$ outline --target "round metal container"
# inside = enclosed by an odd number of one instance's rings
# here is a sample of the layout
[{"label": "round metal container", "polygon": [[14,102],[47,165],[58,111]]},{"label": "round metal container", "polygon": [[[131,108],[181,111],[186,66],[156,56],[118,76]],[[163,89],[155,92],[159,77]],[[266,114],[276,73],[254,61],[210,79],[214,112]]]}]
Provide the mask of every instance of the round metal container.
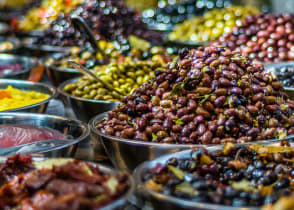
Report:
[{"label": "round metal container", "polygon": [[[133,177],[129,174],[128,173],[128,178],[127,183],[128,181],[129,186],[128,190],[122,195],[114,201],[98,209],[101,210],[114,210],[125,209],[124,207],[127,205],[128,201],[132,195],[135,189],[135,183]],[[114,174],[114,175],[120,173],[120,171],[115,170],[111,168],[105,166],[101,164],[89,162],[91,164],[94,166],[99,167],[99,168],[103,173]],[[50,165],[55,163],[54,162],[56,161],[58,165],[59,158],[49,158],[37,157],[33,156],[33,161],[39,162],[42,161],[50,160]],[[7,158],[5,157],[0,157],[0,162],[5,162]]]},{"label": "round metal container", "polygon": [[[133,174],[136,183],[139,196],[142,196],[145,200],[149,201],[154,209],[163,209],[176,210],[183,209],[215,210],[259,210],[262,208],[254,207],[235,207],[222,205],[194,202],[186,200],[171,196],[167,196],[161,193],[156,192],[149,189],[145,187],[142,178],[143,174],[147,171],[153,168],[159,164],[165,165],[168,160],[173,157],[178,158],[190,158],[192,149],[180,152],[163,156],[150,161],[145,162],[138,166],[135,170]],[[217,146],[208,148],[208,151],[211,153],[222,150],[224,146],[220,145],[221,146]],[[275,143],[266,142],[268,143],[261,143],[264,145],[271,145]]]},{"label": "round metal container", "polygon": [[[49,79],[52,84],[56,87],[58,87],[62,82],[78,77],[83,75],[77,70],[69,68],[61,68],[57,66],[54,64],[50,65],[47,65],[46,68],[46,72]],[[63,57],[69,54],[65,53],[58,53],[50,57],[55,60],[59,60]]]},{"label": "round metal container", "polygon": [[[294,68],[294,62],[284,62],[280,63],[266,64],[264,66],[265,69],[270,71],[274,73],[275,75],[278,68],[279,69],[280,69],[284,67],[290,67]],[[284,89],[287,94],[291,100],[294,100],[294,88],[292,87],[284,87]]]},{"label": "round metal container", "polygon": [[90,131],[88,125],[78,120],[73,120],[62,117],[50,115],[41,114],[6,112],[0,112],[0,124],[19,124],[40,126],[47,127],[58,131],[66,135],[70,135],[73,139],[69,139],[69,143],[65,145],[61,146],[57,148],[41,152],[39,155],[43,157],[74,157],[77,148],[79,144],[83,143],[89,139],[89,135]]},{"label": "round metal container", "polygon": [[[8,73],[3,75],[2,78],[0,75],[0,78],[22,79],[28,79],[30,74],[31,69],[32,69],[38,65],[38,60],[35,58],[23,56],[21,56],[10,54],[0,54],[0,65],[7,65],[14,64],[18,64],[21,66],[21,70],[19,71]],[[0,71],[1,73],[1,69]]]},{"label": "round metal container", "polygon": [[[96,135],[96,140],[102,142],[111,161],[116,167],[125,169],[129,171],[133,171],[138,165],[145,161],[152,160],[164,154],[169,154],[177,152],[184,150],[200,147],[209,147],[220,146],[218,145],[201,145],[191,144],[187,145],[181,144],[167,144],[148,142],[139,141],[124,139],[104,134],[97,129],[96,126],[97,124],[107,117],[107,113],[103,113],[93,118],[89,123],[90,128],[92,133]],[[272,140],[257,141],[260,143],[281,141],[277,139],[270,139]],[[285,139],[290,139],[294,138],[294,135],[290,135]]]},{"label": "round metal container", "polygon": [[64,82],[59,86],[57,90],[63,96],[61,97],[65,97],[67,101],[71,106],[77,118],[87,122],[94,116],[101,113],[112,110],[113,109],[120,103],[118,102],[109,101],[97,100],[85,99],[73,96],[63,91],[65,86],[68,84],[76,82],[79,79],[77,78],[69,80],[68,80]]},{"label": "round metal container", "polygon": [[27,106],[14,109],[6,110],[4,111],[7,112],[30,112],[43,113],[46,111],[49,101],[55,97],[56,97],[57,93],[56,89],[53,87],[49,85],[41,83],[35,82],[31,82],[20,80],[4,79],[0,79],[0,89],[5,89],[10,85],[14,87],[15,88],[26,91],[35,91],[43,93],[49,94],[49,98],[41,102]]}]

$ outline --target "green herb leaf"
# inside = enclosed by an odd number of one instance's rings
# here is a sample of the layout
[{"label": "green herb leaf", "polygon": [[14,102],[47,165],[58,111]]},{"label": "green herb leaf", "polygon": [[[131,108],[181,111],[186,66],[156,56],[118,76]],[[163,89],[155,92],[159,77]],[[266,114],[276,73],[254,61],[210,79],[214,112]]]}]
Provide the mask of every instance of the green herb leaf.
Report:
[{"label": "green herb leaf", "polygon": [[169,98],[175,95],[181,96],[182,95],[182,91],[181,91],[184,87],[185,84],[190,80],[189,78],[185,78],[183,81],[176,84],[174,86],[169,97]]},{"label": "green herb leaf", "polygon": [[156,134],[152,133],[152,141],[157,141],[157,137],[158,138]]},{"label": "green herb leaf", "polygon": [[213,93],[205,95],[204,94],[203,99],[198,103],[201,104],[208,100],[211,95],[213,95]]},{"label": "green herb leaf", "polygon": [[179,118],[174,122],[178,125],[183,125],[184,123],[181,118]]}]

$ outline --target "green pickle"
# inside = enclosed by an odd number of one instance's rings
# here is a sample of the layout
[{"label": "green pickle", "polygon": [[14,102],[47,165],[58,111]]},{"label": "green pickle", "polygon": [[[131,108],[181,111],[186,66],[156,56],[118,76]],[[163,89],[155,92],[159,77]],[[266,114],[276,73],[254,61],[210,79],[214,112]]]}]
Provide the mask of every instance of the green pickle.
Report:
[{"label": "green pickle", "polygon": [[151,79],[154,75],[154,71],[159,68],[164,68],[168,65],[159,61],[146,60],[140,61],[135,61],[120,63],[111,63],[107,65],[101,66],[96,66],[93,70],[96,75],[104,82],[108,84],[115,89],[123,94],[123,95],[118,94],[117,92],[108,90],[106,86],[105,88],[102,83],[98,83],[85,76],[79,78],[75,83],[69,84],[64,87],[64,91],[74,96],[83,98],[88,99],[101,100],[114,101],[118,101],[125,95],[129,94],[136,88]]}]

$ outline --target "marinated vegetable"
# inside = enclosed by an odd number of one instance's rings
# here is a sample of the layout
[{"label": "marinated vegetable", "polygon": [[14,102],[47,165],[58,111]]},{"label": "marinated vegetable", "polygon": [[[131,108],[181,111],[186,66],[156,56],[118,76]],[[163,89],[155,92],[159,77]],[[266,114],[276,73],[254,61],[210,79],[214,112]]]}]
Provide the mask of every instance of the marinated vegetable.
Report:
[{"label": "marinated vegetable", "polygon": [[242,24],[242,20],[249,14],[255,14],[259,11],[251,7],[247,7],[229,6],[231,7],[220,9],[214,9],[205,13],[203,17],[197,17],[187,20],[181,24],[176,27],[169,35],[169,39],[173,41],[177,40],[183,42],[188,41],[197,42],[217,40],[224,32],[231,32],[233,27],[237,25],[237,26]]},{"label": "marinated vegetable", "polygon": [[0,125],[0,148],[4,148],[16,146],[33,142],[47,140],[51,139],[60,140],[67,140],[69,137],[56,130],[44,127],[38,126],[28,125],[6,124],[2,125]]},{"label": "marinated vegetable", "polygon": [[80,210],[87,209],[92,210],[100,208],[115,201],[125,194],[130,186],[127,175],[123,173],[115,174],[106,173],[97,166],[92,165],[88,163],[76,160],[72,160],[59,165],[55,165],[51,168],[38,169],[19,175],[9,182],[6,182],[0,189],[0,209],[54,209],[65,210],[69,209],[76,210]]},{"label": "marinated vegetable", "polygon": [[144,84],[122,99],[122,103],[116,108],[108,113],[108,117],[96,126],[102,133],[122,138],[148,142],[182,144],[223,144],[227,142],[235,142],[240,143],[277,138],[281,139],[294,133],[294,101],[288,99],[281,83],[269,71],[265,71],[262,64],[224,48],[211,46],[206,48],[201,48],[190,50],[184,49],[179,52],[179,61],[170,63],[169,68],[155,71],[155,79]]},{"label": "marinated vegetable", "polygon": [[[112,63],[106,66],[96,66],[94,69],[96,75],[105,82],[112,85],[111,86],[125,95],[131,93],[133,89],[137,88],[140,85],[152,78],[156,69],[164,68],[166,64],[161,63],[157,61],[139,61],[127,61],[120,64]],[[69,93],[74,96],[83,98],[87,99],[104,100],[112,100],[116,101],[123,97],[115,92],[111,92],[106,88],[102,84],[90,79],[87,77],[82,77],[75,83],[69,84],[65,86],[64,91]]]},{"label": "marinated vegetable", "polygon": [[221,44],[228,47],[232,50],[236,50],[249,57],[253,59],[257,59],[261,61],[268,62],[274,62],[283,61],[294,60],[294,19],[293,15],[287,14],[263,14],[251,15],[248,16],[243,20],[241,25],[237,25],[233,30],[232,33],[227,33],[222,36],[217,44]]},{"label": "marinated vegetable", "polygon": [[80,4],[84,1],[82,0],[42,0],[42,5],[41,3],[40,7],[31,9],[25,16],[24,19],[20,20],[17,26],[17,29],[25,31],[38,30],[43,30],[47,28],[51,22],[55,20],[58,16],[59,14],[63,13],[67,14],[69,13]]},{"label": "marinated vegetable", "polygon": [[275,203],[282,196],[289,195],[294,191],[294,187],[292,181],[294,174],[293,159],[294,161],[294,150],[285,141],[282,146],[263,146],[259,145],[241,146],[236,146],[230,143],[226,144],[222,151],[210,152],[202,148],[191,152],[191,156],[186,158],[170,158],[166,163],[157,165],[144,174],[142,178],[146,187],[153,191],[161,193],[165,195],[196,202],[238,207],[261,207],[262,205]]},{"label": "marinated vegetable", "polygon": [[0,111],[15,109],[35,104],[39,103],[49,98],[49,95],[47,94],[34,91],[24,91],[11,87],[13,86],[9,86],[5,89],[1,89],[0,92]]}]

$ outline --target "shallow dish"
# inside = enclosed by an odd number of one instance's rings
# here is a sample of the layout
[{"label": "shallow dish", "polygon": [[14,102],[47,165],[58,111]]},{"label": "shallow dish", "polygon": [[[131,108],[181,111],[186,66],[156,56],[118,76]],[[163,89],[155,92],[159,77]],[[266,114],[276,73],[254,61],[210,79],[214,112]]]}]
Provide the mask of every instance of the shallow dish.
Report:
[{"label": "shallow dish", "polygon": [[60,84],[57,90],[66,100],[71,106],[77,118],[87,122],[94,116],[101,113],[112,110],[113,109],[119,104],[119,102],[109,101],[97,100],[85,99],[73,96],[69,94],[64,91],[64,87],[68,84],[76,82],[79,79],[77,78],[73,79],[71,79],[64,82]]},{"label": "shallow dish", "polygon": [[6,88],[10,85],[14,87],[15,88],[26,91],[35,91],[43,93],[49,94],[49,98],[39,103],[30,105],[28,106],[17,108],[15,109],[5,110],[5,112],[21,112],[32,112],[43,113],[46,111],[49,101],[55,97],[56,97],[57,93],[56,89],[49,85],[41,83],[35,82],[30,82],[22,80],[4,79],[0,79],[0,89],[4,89]]},{"label": "shallow dish", "polygon": [[[129,171],[133,170],[141,163],[145,161],[151,160],[162,155],[167,154],[178,152],[184,150],[200,147],[206,147],[221,146],[219,145],[199,145],[169,144],[165,144],[149,142],[138,141],[119,138],[112,136],[106,135],[99,131],[95,126],[106,117],[107,117],[107,113],[103,113],[93,118],[89,123],[90,128],[92,133],[96,135],[97,141],[101,141],[104,146],[109,157],[112,162],[116,167],[125,169]],[[271,142],[280,141],[277,139],[271,139],[273,140],[256,141],[255,143]],[[287,140],[294,138],[294,134],[286,138]]]},{"label": "shallow dish", "polygon": [[[136,182],[137,186],[138,194],[151,203],[152,207],[155,209],[168,209],[172,210],[181,209],[188,209],[211,210],[258,210],[262,209],[258,207],[236,207],[221,205],[204,203],[198,202],[194,202],[186,200],[171,196],[168,196],[158,192],[153,191],[144,186],[142,179],[143,174],[147,171],[155,167],[159,164],[165,165],[168,160],[173,157],[181,159],[182,158],[191,158],[191,150],[187,150],[173,154],[165,155],[150,161],[145,162],[138,166],[133,173],[133,176]],[[220,151],[223,149],[223,145],[212,147],[207,149],[209,153]],[[268,142],[266,143],[262,143],[262,145],[275,145],[277,144]],[[292,147],[294,145],[291,143]]]},{"label": "shallow dish", "polygon": [[18,71],[5,74],[1,77],[0,75],[0,78],[22,79],[28,79],[30,74],[30,71],[35,67],[39,64],[38,63],[37,59],[31,57],[14,55],[12,54],[0,54],[0,61],[1,65],[8,65],[19,64],[20,66],[20,70],[18,70]]},{"label": "shallow dish", "polygon": [[[98,209],[101,210],[107,210],[124,209],[124,208],[128,202],[128,200],[131,196],[134,191],[135,187],[135,183],[133,177],[129,174],[127,174],[127,181],[129,185],[128,190],[113,202],[102,207]],[[53,167],[51,166],[55,164],[57,165],[61,165],[73,159],[55,158],[49,158],[37,157],[33,156],[32,160],[34,161],[34,165],[35,165],[37,169],[47,168],[49,169]],[[105,166],[101,164],[88,162],[94,166],[99,167],[100,170],[105,173],[113,174],[117,174],[122,172]],[[6,157],[0,157],[0,162],[3,163],[8,159]]]},{"label": "shallow dish", "polygon": [[69,140],[69,143],[51,150],[42,151],[39,155],[43,157],[74,157],[76,149],[80,143],[83,143],[88,140],[90,131],[87,125],[80,121],[57,116],[41,114],[6,112],[0,112],[0,124],[20,124],[40,126],[47,127],[58,131],[66,135],[72,136],[72,139]]}]

